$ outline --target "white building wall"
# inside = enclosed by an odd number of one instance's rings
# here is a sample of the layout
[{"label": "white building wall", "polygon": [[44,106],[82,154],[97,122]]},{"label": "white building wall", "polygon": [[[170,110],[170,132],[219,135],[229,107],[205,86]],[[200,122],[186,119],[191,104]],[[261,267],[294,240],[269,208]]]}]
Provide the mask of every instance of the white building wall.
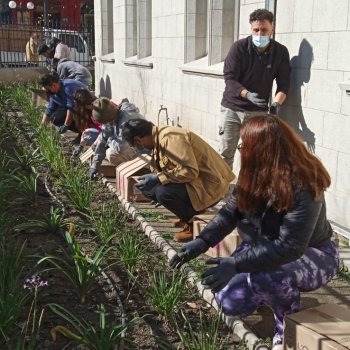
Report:
[{"label": "white building wall", "polygon": [[350,0],[335,1],[321,0],[278,0],[277,7],[277,30],[276,39],[287,46],[290,53],[292,69],[292,81],[291,90],[286,103],[288,107],[284,109],[284,115],[290,123],[303,135],[303,123],[315,136],[315,151],[327,168],[332,178],[332,184],[326,195],[328,207],[328,215],[330,219],[350,229],[350,187],[349,183],[350,161],[350,97],[339,87],[339,83],[350,78],[350,53],[348,46],[350,39]]},{"label": "white building wall", "polygon": [[[300,134],[305,137],[328,169],[332,177],[332,186],[327,192],[328,212],[329,218],[350,229],[350,188],[348,177],[350,166],[350,97],[339,87],[339,83],[350,78],[350,51],[348,47],[350,40],[350,0],[277,0],[276,23],[276,39],[288,47],[290,53],[292,69],[292,84],[288,100],[281,113]],[[223,66],[222,62],[211,67],[199,63],[199,74],[183,73],[185,52],[185,0],[152,0],[152,56],[139,60],[135,57],[126,57],[126,39],[131,28],[126,26],[126,4],[131,4],[133,0],[113,0],[114,53],[106,56],[101,56],[100,44],[101,38],[101,12],[99,11],[101,0],[95,0],[96,50],[96,93],[109,96],[118,102],[125,96],[136,104],[149,120],[158,123],[158,111],[161,105],[167,108],[171,120],[199,134],[211,144],[217,148],[217,126],[224,83],[222,77],[207,75],[210,73],[221,74]],[[249,15],[254,9],[264,7],[266,1],[241,0],[240,11],[239,36],[244,37],[250,33]],[[159,123],[165,123],[165,112],[161,111],[159,119]],[[129,62],[143,64],[148,68],[132,65]],[[148,67],[151,62],[154,68]]]}]

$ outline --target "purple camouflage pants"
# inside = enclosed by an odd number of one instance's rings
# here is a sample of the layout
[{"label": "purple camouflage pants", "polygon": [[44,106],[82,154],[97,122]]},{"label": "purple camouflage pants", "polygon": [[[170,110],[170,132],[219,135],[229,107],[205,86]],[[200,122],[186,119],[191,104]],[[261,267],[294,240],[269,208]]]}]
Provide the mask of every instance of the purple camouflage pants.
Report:
[{"label": "purple camouflage pants", "polygon": [[[310,247],[306,249],[305,253],[297,260],[281,266],[274,270],[262,272],[248,273],[240,273],[233,277],[225,288],[215,294],[215,298],[218,304],[226,315],[237,316],[247,316],[254,312],[261,304],[265,304],[272,309],[276,323],[273,341],[273,345],[282,343],[283,335],[283,320],[284,316],[299,311],[300,307],[300,293],[315,290],[324,285],[337,273],[339,262],[339,258],[338,251],[334,242],[329,241],[321,247],[315,248]],[[249,247],[249,243],[242,243],[232,255]]]}]

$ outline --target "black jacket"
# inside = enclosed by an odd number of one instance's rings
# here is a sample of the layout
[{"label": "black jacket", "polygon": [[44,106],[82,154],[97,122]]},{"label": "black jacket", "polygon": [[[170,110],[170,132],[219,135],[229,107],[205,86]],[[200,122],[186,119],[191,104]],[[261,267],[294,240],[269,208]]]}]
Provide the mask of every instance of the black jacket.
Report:
[{"label": "black jacket", "polygon": [[271,40],[269,46],[264,53],[259,54],[254,48],[251,35],[249,37],[236,41],[232,46],[225,60],[224,67],[225,89],[221,104],[225,107],[235,110],[242,111],[256,111],[261,109],[256,106],[245,98],[240,97],[241,91],[245,88],[252,92],[258,93],[259,97],[268,101],[272,87],[273,81],[276,79],[277,88],[276,93],[281,91],[287,94],[289,88],[290,78],[289,54],[286,47],[272,39]]},{"label": "black jacket", "polygon": [[236,206],[236,198],[234,193],[218,213],[204,229],[199,236],[213,247],[235,228],[236,228],[243,241],[250,243],[250,247],[233,255],[236,262],[237,272],[251,272],[271,270],[279,266],[298,259],[303,255],[307,247],[318,247],[326,243],[332,235],[332,229],[326,217],[326,208],[324,196],[318,201],[314,200],[311,193],[306,191],[296,193],[294,205],[287,211],[283,213],[276,212],[273,208],[272,203],[268,203],[263,214],[258,215],[241,213]]}]

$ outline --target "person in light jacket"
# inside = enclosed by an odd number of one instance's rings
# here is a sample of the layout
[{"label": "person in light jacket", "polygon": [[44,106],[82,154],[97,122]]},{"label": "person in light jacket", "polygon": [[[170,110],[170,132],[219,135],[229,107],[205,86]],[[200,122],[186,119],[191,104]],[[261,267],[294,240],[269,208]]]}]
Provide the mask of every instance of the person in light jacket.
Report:
[{"label": "person in light jacket", "polygon": [[202,284],[211,289],[218,304],[226,315],[237,316],[246,316],[254,312],[262,303],[273,309],[276,325],[273,340],[273,349],[282,349],[283,333],[283,320],[286,315],[299,311],[300,307],[300,293],[314,290],[326,284],[337,272],[339,260],[338,251],[332,239],[332,228],[327,220],[324,192],[330,185],[330,176],[318,158],[310,152],[299,137],[287,123],[275,115],[253,117],[243,122],[240,134],[242,142],[237,147],[241,154],[241,168],[236,186],[230,198],[195,240],[185,244],[171,260],[170,265],[175,268],[205,252],[209,247],[213,247],[235,228],[243,241],[230,257],[224,257],[206,260],[207,264],[215,266],[206,270],[202,275]]},{"label": "person in light jacket", "polygon": [[187,241],[193,239],[193,217],[197,214],[220,201],[228,193],[230,182],[235,178],[230,168],[213,148],[200,137],[191,131],[179,127],[165,126],[156,126],[147,120],[134,119],[124,124],[122,134],[124,139],[140,153],[150,154],[152,158],[151,162],[153,173],[142,176],[136,185],[146,196],[162,205],[177,216],[183,224],[183,230],[175,234],[175,241]]}]

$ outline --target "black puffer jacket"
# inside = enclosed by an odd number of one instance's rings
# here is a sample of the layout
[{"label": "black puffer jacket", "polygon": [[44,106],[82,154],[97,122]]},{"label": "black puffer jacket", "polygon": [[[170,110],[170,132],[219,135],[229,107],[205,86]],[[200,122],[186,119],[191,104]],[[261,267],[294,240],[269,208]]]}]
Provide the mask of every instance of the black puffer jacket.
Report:
[{"label": "black puffer jacket", "polygon": [[241,213],[236,206],[236,198],[234,193],[206,227],[199,236],[213,247],[236,227],[243,241],[250,243],[251,247],[233,255],[236,261],[237,272],[253,272],[270,270],[287,263],[296,260],[303,255],[307,247],[319,247],[326,243],[332,235],[332,229],[326,217],[326,208],[324,196],[319,200],[314,200],[312,194],[304,191],[296,193],[293,207],[283,213],[276,212],[270,202],[267,206],[264,213],[260,215]]}]

